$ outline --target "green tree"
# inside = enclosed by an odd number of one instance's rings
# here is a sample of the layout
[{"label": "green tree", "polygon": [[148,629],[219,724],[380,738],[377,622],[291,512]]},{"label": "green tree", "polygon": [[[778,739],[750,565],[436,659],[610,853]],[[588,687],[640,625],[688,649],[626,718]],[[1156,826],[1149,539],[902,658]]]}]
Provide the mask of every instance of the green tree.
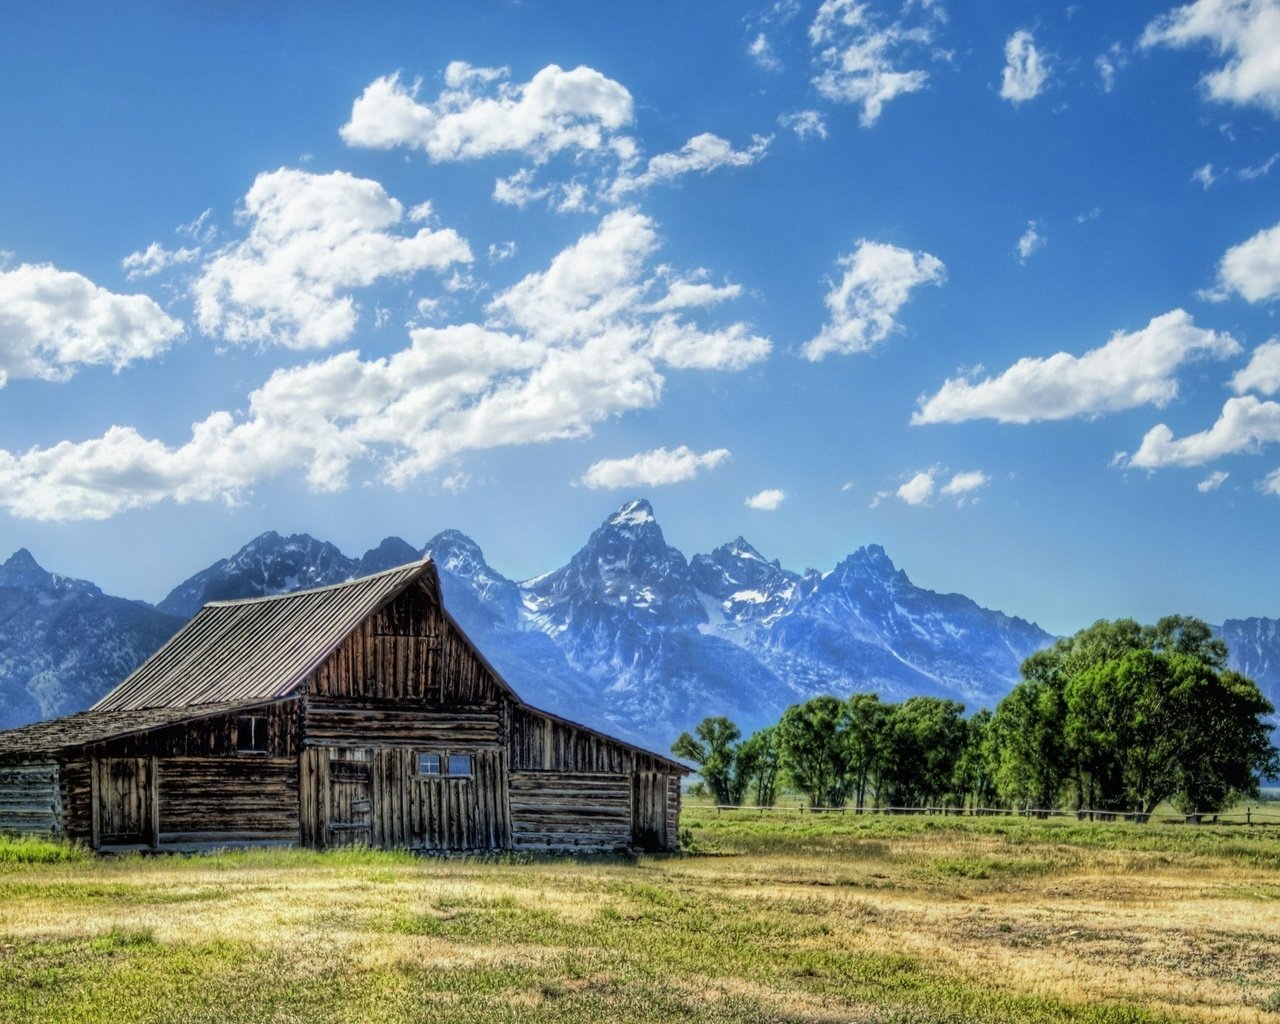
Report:
[{"label": "green tree", "polygon": [[855,806],[860,812],[867,803],[870,794],[879,790],[882,770],[888,751],[890,739],[888,725],[892,705],[883,704],[876,693],[854,693],[847,700],[842,710],[842,723],[848,760],[849,783]]},{"label": "green tree", "polygon": [[1100,621],[1024,661],[1023,680],[998,707],[992,722],[997,759],[996,782],[1004,799],[1048,806],[1065,787],[1071,789],[1076,806],[1150,814],[1161,801],[1171,799],[1188,810],[1215,811],[1239,796],[1256,792],[1260,776],[1276,769],[1276,757],[1264,717],[1273,710],[1252,681],[1227,669],[1228,648],[1206,623],[1193,617],[1173,614],[1148,627],[1129,619]]},{"label": "green tree", "polygon": [[993,782],[1001,799],[1012,807],[1054,808],[1071,771],[1071,765],[1065,745],[1065,702],[1056,668],[1050,672],[1042,671],[1043,661],[1032,666],[1030,658],[1023,668],[1025,678],[998,704],[988,728],[990,746],[994,753]]},{"label": "green tree", "polygon": [[747,789],[754,790],[755,805],[761,807],[770,807],[775,803],[780,759],[775,727],[769,727],[755,732],[742,743],[738,750],[738,773],[745,782]]},{"label": "green tree", "polygon": [[986,709],[981,709],[969,718],[965,725],[965,734],[963,744],[953,772],[952,790],[962,801],[971,800],[974,807],[990,807],[997,801],[997,795],[995,778],[997,765],[994,747],[993,713]]},{"label": "green tree", "polygon": [[895,706],[889,717],[890,750],[883,775],[890,788],[892,801],[899,806],[932,806],[954,795],[952,789],[954,771],[965,740],[964,707],[957,702],[938,698],[917,696]]},{"label": "green tree", "polygon": [[707,717],[695,727],[694,736],[687,732],[681,733],[671,747],[672,753],[697,765],[702,778],[718,805],[737,805],[741,803],[746,781],[740,772],[738,763],[740,730],[732,721],[722,716]]},{"label": "green tree", "polygon": [[848,758],[843,727],[843,702],[831,696],[819,696],[804,703],[789,707],[776,727],[782,765],[796,789],[807,795],[812,806],[840,807],[844,805],[848,790]]}]

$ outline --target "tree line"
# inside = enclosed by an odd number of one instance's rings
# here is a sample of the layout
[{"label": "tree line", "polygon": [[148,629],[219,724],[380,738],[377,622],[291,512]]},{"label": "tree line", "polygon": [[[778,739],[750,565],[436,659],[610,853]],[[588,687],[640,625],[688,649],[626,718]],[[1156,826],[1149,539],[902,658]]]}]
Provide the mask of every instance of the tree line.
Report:
[{"label": "tree line", "polygon": [[993,711],[983,709],[966,718],[964,705],[952,700],[917,695],[899,703],[884,702],[874,693],[855,693],[845,700],[823,695],[788,708],[777,723],[745,738],[730,719],[712,716],[678,737],[671,752],[697,765],[704,787],[718,804],[772,806],[782,779],[815,806],[1078,808],[1148,814],[1166,800],[1185,813],[1211,813],[1258,793],[1262,778],[1280,773],[1280,754],[1272,743],[1268,718],[1275,710],[1252,680],[1227,667],[1227,647],[1201,619],[1172,615],[1148,627],[1130,619],[1099,622],[1031,656],[1021,666],[1021,680]]}]

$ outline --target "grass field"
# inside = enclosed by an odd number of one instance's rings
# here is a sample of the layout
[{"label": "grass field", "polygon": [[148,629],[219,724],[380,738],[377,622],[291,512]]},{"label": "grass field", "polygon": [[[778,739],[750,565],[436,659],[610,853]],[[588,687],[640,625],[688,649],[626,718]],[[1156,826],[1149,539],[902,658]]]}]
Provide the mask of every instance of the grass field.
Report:
[{"label": "grass field", "polygon": [[1280,1021],[1280,830],[1162,827],[987,819],[724,815],[692,807],[684,813],[696,854],[664,857],[433,860],[392,853],[275,851],[196,857],[94,859],[60,847],[0,840],[0,1021],[25,1024],[114,1022],[461,1021],[724,1021]]}]

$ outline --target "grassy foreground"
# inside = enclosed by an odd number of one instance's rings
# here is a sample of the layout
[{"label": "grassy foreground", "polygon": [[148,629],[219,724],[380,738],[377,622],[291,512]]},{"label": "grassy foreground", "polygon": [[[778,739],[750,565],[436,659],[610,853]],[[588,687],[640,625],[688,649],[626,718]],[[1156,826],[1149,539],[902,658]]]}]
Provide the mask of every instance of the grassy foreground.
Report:
[{"label": "grassy foreground", "polygon": [[0,1021],[24,1024],[115,1022],[219,1022],[708,1021],[745,1022],[810,1021],[1280,1021],[1280,831],[950,819],[720,815],[694,808],[685,813],[698,855],[625,859],[428,860],[392,853],[273,851],[204,857],[97,860],[54,847],[0,840]]}]

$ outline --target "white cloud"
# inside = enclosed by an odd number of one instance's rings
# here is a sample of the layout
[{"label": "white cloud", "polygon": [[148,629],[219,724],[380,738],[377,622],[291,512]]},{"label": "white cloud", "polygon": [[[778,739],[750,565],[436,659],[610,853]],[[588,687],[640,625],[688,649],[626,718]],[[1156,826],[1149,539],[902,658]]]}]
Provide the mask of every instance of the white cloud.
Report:
[{"label": "white cloud", "polygon": [[1268,474],[1258,485],[1258,489],[1265,494],[1270,494],[1280,496],[1280,468]]},{"label": "white cloud", "polygon": [[723,448],[706,451],[700,454],[683,445],[672,450],[661,447],[625,458],[601,460],[589,466],[578,482],[591,489],[660,486],[694,479],[702,469],[712,469],[730,457],[730,452]]},{"label": "white cloud", "polygon": [[780,507],[785,499],[785,492],[780,489],[765,489],[747,498],[744,503],[746,507],[759,510],[773,511]]},{"label": "white cloud", "polygon": [[1242,394],[1247,391],[1254,391],[1270,396],[1280,391],[1280,338],[1274,338],[1255,348],[1247,366],[1236,373],[1232,378],[1231,385],[1236,394]]},{"label": "white cloud", "polygon": [[772,140],[772,136],[754,136],[750,147],[744,150],[734,150],[728,141],[710,133],[704,133],[690,139],[679,151],[655,155],[649,160],[645,170],[638,175],[620,174],[609,190],[610,197],[616,200],[631,192],[658,184],[668,184],[683,176],[694,173],[706,174],[723,167],[746,167],[756,162],[764,156]]},{"label": "white cloud", "polygon": [[[750,165],[763,157],[771,139],[757,135],[745,150],[734,150],[729,142],[711,133],[696,134],[679,150],[643,160],[635,139],[623,132],[633,120],[633,98],[623,85],[584,65],[569,71],[549,64],[523,84],[510,83],[508,68],[478,68],[456,60],[445,68],[443,90],[435,100],[421,101],[422,80],[406,84],[397,73],[375,79],[353,103],[351,118],[340,131],[348,145],[384,149],[402,146],[422,150],[432,162],[466,161],[513,154],[533,163],[496,180],[492,196],[497,202],[518,207],[545,201],[558,212],[589,212],[602,200],[616,204],[636,190],[673,182],[689,174]],[[556,156],[571,160],[576,174],[570,181],[543,181],[539,172]]]},{"label": "white cloud", "polygon": [[1200,184],[1204,190],[1208,190],[1218,179],[1222,175],[1215,175],[1212,163],[1206,163],[1197,169],[1191,176],[1192,181]]},{"label": "white cloud", "polygon": [[762,68],[768,71],[777,72],[783,70],[783,63],[777,56],[768,38],[764,32],[760,32],[748,45],[747,50],[748,55]]},{"label": "white cloud", "polygon": [[216,237],[219,229],[212,222],[213,210],[208,208],[190,222],[177,226],[176,232],[202,245],[210,244]]},{"label": "white cloud", "polygon": [[1099,55],[1095,58],[1094,65],[1099,74],[1101,87],[1104,93],[1110,93],[1114,88],[1117,76],[1119,70],[1127,66],[1128,60],[1123,47],[1118,43],[1113,43],[1105,53]]},{"label": "white cloud", "polygon": [[162,353],[185,330],[182,322],[167,315],[155,301],[143,295],[122,295],[110,292],[77,273],[64,271],[47,264],[22,264],[10,270],[0,270],[0,388],[10,379],[33,378],[60,382],[71,377],[78,365],[108,365],[118,370],[135,361],[150,358]]},{"label": "white cloud", "polygon": [[910,422],[916,424],[955,422],[986,418],[1012,424],[1098,415],[1148,404],[1162,407],[1176,396],[1178,387],[1174,374],[1187,361],[1198,356],[1225,357],[1239,352],[1240,346],[1229,335],[1195,327],[1191,316],[1181,309],[1153,318],[1145,328],[1132,332],[1117,331],[1105,344],[1078,357],[1064,352],[1043,358],[1024,357],[1000,375],[979,381],[962,378],[948,379],[936,394],[924,400]]},{"label": "white cloud", "polygon": [[[598,227],[558,254],[544,272],[530,274],[489,302],[486,322],[411,329],[409,348],[382,358],[364,360],[353,350],[276,372],[250,396],[246,413],[215,412],[193,427],[191,439],[174,447],[119,425],[97,439],[19,453],[0,451],[0,505],[19,517],[54,520],[102,518],[167,499],[179,501],[240,500],[259,480],[302,468],[312,489],[326,491],[344,488],[354,465],[367,464],[385,481],[397,486],[451,464],[468,451],[587,435],[601,419],[657,404],[664,386],[664,367],[734,368],[763,356],[769,344],[733,324],[701,333],[683,318],[698,301],[655,314],[652,297],[668,292],[671,270],[648,265],[659,248],[655,224],[634,210],[622,210],[605,217]],[[687,351],[670,349],[672,331]]]},{"label": "white cloud", "polygon": [[192,262],[200,256],[201,248],[179,248],[171,251],[158,242],[153,242],[144,250],[135,252],[122,259],[122,267],[126,272],[127,279],[131,281],[156,275],[173,266]]},{"label": "white cloud", "polygon": [[1043,91],[1049,76],[1049,66],[1045,56],[1037,50],[1032,34],[1025,30],[1018,30],[1012,34],[1006,42],[1004,51],[1006,63],[1002,73],[1000,96],[1016,105],[1035,98]]},{"label": "white cloud", "polygon": [[946,495],[964,496],[984,487],[990,482],[990,477],[982,471],[976,470],[955,473],[947,484],[942,487],[941,492]]},{"label": "white cloud", "polygon": [[1280,297],[1280,223],[1271,228],[1262,230],[1247,240],[1227,250],[1219,265],[1217,287],[1203,297],[1220,300],[1227,298],[1233,291],[1252,304]]},{"label": "white cloud", "polygon": [[1019,262],[1024,263],[1036,252],[1047,244],[1047,239],[1039,233],[1037,220],[1029,220],[1025,231],[1018,240],[1016,247]]},{"label": "white cloud", "polygon": [[792,130],[801,139],[815,136],[824,140],[828,137],[828,131],[824,118],[820,112],[813,110],[801,110],[782,114],[778,117],[778,124],[782,127]]},{"label": "white cloud", "polygon": [[935,488],[934,470],[917,472],[912,478],[898,488],[896,492],[897,497],[909,505],[915,506],[926,503],[932,496]]},{"label": "white cloud", "polygon": [[1274,153],[1263,163],[1242,168],[1237,173],[1237,177],[1244,181],[1252,181],[1267,176],[1280,158],[1280,153]]},{"label": "white cloud", "polygon": [[508,241],[501,243],[489,244],[487,255],[490,263],[496,263],[503,262],[515,256],[517,251],[517,243],[514,241]]},{"label": "white cloud", "polygon": [[1139,45],[1145,48],[1165,45],[1179,49],[1206,43],[1220,56],[1226,58],[1225,64],[1201,77],[1201,84],[1209,99],[1240,105],[1258,105],[1280,115],[1280,3],[1275,0],[1197,0],[1161,15],[1146,26]]},{"label": "white cloud", "polygon": [[[295,348],[321,348],[350,339],[357,324],[357,306],[350,289],[367,286],[384,277],[406,277],[425,269],[441,271],[472,258],[468,245],[454,230],[423,227],[411,236],[391,233],[405,218],[402,205],[376,182],[340,172],[320,175],[287,168],[258,175],[244,202],[243,219],[250,226],[247,237],[218,249],[206,262],[194,287],[199,328],[237,343],[273,343]],[[411,210],[412,221],[429,216],[429,206]]]},{"label": "white cloud", "polygon": [[927,252],[915,252],[888,244],[873,242],[860,239],[854,252],[840,257],[837,262],[845,270],[839,282],[833,282],[824,300],[831,316],[818,335],[804,346],[803,353],[808,360],[816,361],[831,353],[853,353],[867,351],[899,327],[895,317],[910,296],[912,289],[924,284],[941,284],[945,278],[945,267],[941,261]]},{"label": "white cloud", "polygon": [[522,153],[540,161],[562,151],[598,152],[605,148],[609,135],[631,122],[633,110],[632,98],[623,85],[584,65],[567,71],[554,64],[539,70],[527,84],[508,83],[508,68],[477,68],[456,60],[445,68],[445,90],[431,103],[419,102],[420,80],[406,86],[397,74],[377,78],[353,104],[351,118],[339,131],[347,145],[384,149],[403,146],[422,149],[435,162],[476,159],[503,153]]},{"label": "white cloud", "polygon": [[1207,430],[1177,440],[1168,426],[1160,424],[1150,429],[1144,437],[1138,451],[1131,457],[1121,459],[1121,464],[1139,468],[1153,469],[1168,466],[1190,466],[1203,465],[1221,457],[1235,453],[1256,451],[1266,444],[1280,442],[1280,402],[1262,401],[1251,395],[1227,399],[1217,422]]},{"label": "white cloud", "polygon": [[450,493],[461,493],[467,489],[472,481],[471,477],[464,472],[460,471],[446,477],[441,480],[441,488]]},{"label": "white cloud", "polygon": [[1197,484],[1197,490],[1202,493],[1206,493],[1211,492],[1217,489],[1225,482],[1229,475],[1226,471],[1215,471]]},{"label": "white cloud", "polygon": [[[945,17],[940,6],[931,3],[903,4],[903,18],[885,24],[874,17],[868,4],[859,0],[823,0],[808,32],[819,70],[812,80],[819,93],[831,101],[861,105],[860,123],[867,128],[878,120],[886,104],[896,98],[925,88],[929,73],[919,68],[904,68],[908,60],[916,51],[928,51],[934,41],[933,24]],[[917,7],[922,15],[915,24],[910,24],[905,16]]]}]

